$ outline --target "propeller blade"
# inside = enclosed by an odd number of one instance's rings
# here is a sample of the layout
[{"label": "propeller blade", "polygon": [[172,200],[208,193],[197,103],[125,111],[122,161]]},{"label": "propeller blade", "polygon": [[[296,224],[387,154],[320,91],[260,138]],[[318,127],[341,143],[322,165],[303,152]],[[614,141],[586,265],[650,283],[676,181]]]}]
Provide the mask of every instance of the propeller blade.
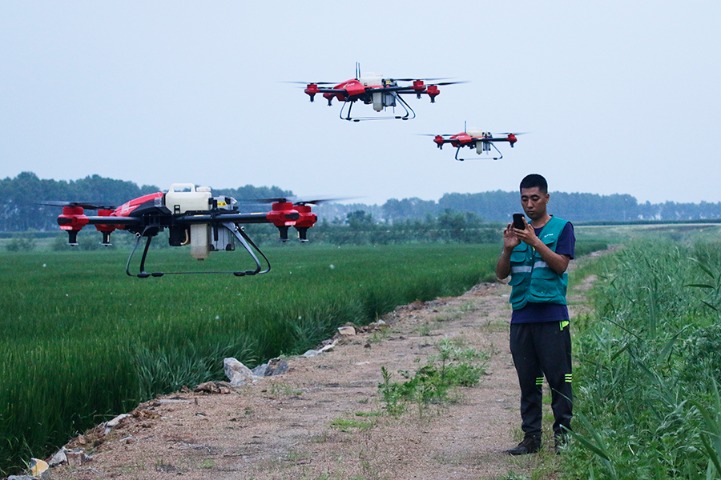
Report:
[{"label": "propeller blade", "polygon": [[359,197],[306,197],[302,198],[295,196],[289,196],[287,197],[275,197],[263,198],[248,200],[245,202],[252,203],[269,203],[288,202],[295,205],[316,204],[353,199]]},{"label": "propeller blade", "polygon": [[442,82],[432,83],[432,85],[442,86],[447,85],[459,84],[468,83],[468,81],[449,81],[447,82]]},{"label": "propeller blade", "polygon": [[293,202],[294,196],[288,196],[286,197],[270,197],[264,198],[250,199],[238,200],[239,203],[276,203]]},{"label": "propeller blade", "polygon": [[46,201],[42,202],[36,202],[36,204],[57,207],[64,207],[68,206],[75,207],[81,207],[85,209],[93,210],[106,209],[115,209],[115,206],[105,205],[98,205],[87,202],[80,202],[58,201]]},{"label": "propeller blade", "polygon": [[359,198],[360,197],[338,197],[316,198],[312,198],[310,199],[302,199],[294,201],[294,204],[299,205],[304,205],[308,204],[313,205],[319,205],[317,204],[332,202],[348,200]]},{"label": "propeller blade", "polygon": [[429,81],[442,80],[448,77],[443,77],[423,78],[412,78],[408,77],[410,78],[391,78],[387,80],[396,81],[408,81],[410,82],[418,80],[425,81]]},{"label": "propeller blade", "polygon": [[281,83],[298,84],[307,85],[311,84],[320,85],[337,85],[342,82],[319,82],[299,81],[284,81]]}]

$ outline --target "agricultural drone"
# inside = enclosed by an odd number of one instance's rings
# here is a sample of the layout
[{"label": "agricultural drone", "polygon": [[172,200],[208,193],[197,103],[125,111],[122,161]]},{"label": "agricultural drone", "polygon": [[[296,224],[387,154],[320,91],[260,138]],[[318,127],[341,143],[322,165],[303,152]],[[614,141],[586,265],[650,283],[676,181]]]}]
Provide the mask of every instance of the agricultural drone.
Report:
[{"label": "agricultural drone", "polygon": [[[517,136],[523,133],[502,133],[503,136],[495,136],[491,133],[478,130],[468,130],[464,128],[464,131],[456,134],[425,134],[434,137],[433,140],[440,150],[444,144],[449,143],[456,148],[455,160],[460,161],[468,160],[465,158],[459,158],[459,152],[464,146],[475,150],[478,155],[495,160],[499,160],[503,158],[503,154],[495,145],[496,142],[508,142],[512,148],[517,141]],[[499,156],[495,156],[492,150],[496,151]]]},{"label": "agricultural drone", "polygon": [[[420,99],[422,95],[428,95],[431,103],[435,103],[435,97],[440,94],[439,86],[449,85],[462,82],[434,82],[437,78],[385,78],[379,74],[373,74],[361,75],[359,63],[356,63],[356,74],[355,78],[340,82],[292,82],[307,84],[304,91],[313,103],[316,94],[321,94],[331,107],[333,98],[343,103],[339,115],[341,119],[356,122],[363,120],[387,119],[391,118],[405,120],[415,118],[416,114],[407,102],[403,99],[402,94],[414,94]],[[375,112],[380,112],[389,107],[395,109],[399,105],[403,110],[405,114],[380,117],[375,116],[365,117],[351,117],[352,105],[358,101],[371,106]],[[323,85],[335,85],[332,87],[323,87]]]},{"label": "agricultural drone", "polygon": [[[237,276],[262,274],[270,271],[270,263],[261,250],[242,229],[243,224],[271,223],[278,228],[281,241],[287,241],[289,228],[294,226],[301,242],[307,242],[307,231],[317,222],[317,216],[311,210],[311,206],[324,200],[292,201],[286,198],[279,198],[258,200],[253,203],[271,203],[271,210],[264,212],[240,213],[237,199],[226,196],[213,196],[210,187],[201,187],[186,183],[172,184],[168,191],[148,194],[131,200],[118,207],[104,206],[81,202],[42,202],[42,204],[62,207],[62,212],[56,220],[61,229],[68,232],[68,244],[77,246],[77,234],[87,225],[93,225],[102,235],[102,245],[110,246],[110,234],[116,230],[125,230],[135,234],[137,240],[127,260],[126,275],[142,278],[162,276],[166,273],[231,273]],[[234,251],[237,241],[252,258],[255,263],[255,270],[220,272],[149,272],[144,268],[152,239],[167,227],[169,231],[169,244],[176,247],[189,245],[191,256],[201,261],[208,258],[210,251]],[[137,275],[131,272],[131,260],[144,237],[145,243]],[[85,210],[97,210],[98,215],[92,216],[85,215]],[[256,251],[263,258],[265,265],[264,269]]]}]

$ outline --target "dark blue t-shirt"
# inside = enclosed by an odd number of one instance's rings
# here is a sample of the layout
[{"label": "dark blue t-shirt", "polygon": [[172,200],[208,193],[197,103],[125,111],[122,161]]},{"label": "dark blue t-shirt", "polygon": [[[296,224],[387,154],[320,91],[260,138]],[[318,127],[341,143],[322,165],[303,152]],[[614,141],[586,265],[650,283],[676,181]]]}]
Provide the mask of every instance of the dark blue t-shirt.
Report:
[{"label": "dark blue t-shirt", "polygon": [[[547,303],[529,303],[521,309],[513,311],[511,320],[511,324],[555,322],[569,320],[568,310],[566,305]],[[569,221],[565,226],[559,238],[555,252],[573,259],[575,254],[575,236],[573,226]],[[534,228],[536,235],[540,234],[542,228]]]}]

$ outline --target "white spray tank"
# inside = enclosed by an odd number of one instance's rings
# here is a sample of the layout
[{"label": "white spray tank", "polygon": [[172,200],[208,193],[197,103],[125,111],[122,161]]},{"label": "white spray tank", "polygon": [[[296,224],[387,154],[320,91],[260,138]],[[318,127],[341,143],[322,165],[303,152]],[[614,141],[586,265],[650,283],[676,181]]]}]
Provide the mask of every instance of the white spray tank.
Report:
[{"label": "white spray tank", "polygon": [[[492,137],[492,134],[476,128],[467,129],[467,133],[473,137],[480,138]],[[487,143],[479,140],[476,144],[476,151],[479,155],[490,150],[490,148]]]},{"label": "white spray tank", "polygon": [[[374,73],[369,73],[358,79],[365,87],[377,87],[382,85],[383,80],[382,75]],[[373,109],[377,112],[383,111],[384,105],[384,94],[380,92],[373,92],[372,95],[372,101]]]},{"label": "white spray tank", "polygon": [[[165,205],[174,215],[181,214],[191,211],[208,211],[210,208],[209,200],[211,199],[212,193],[210,187],[197,187],[193,184],[185,183],[172,184],[165,196]],[[190,226],[190,234],[191,256],[199,260],[203,260],[209,257],[209,225],[205,224],[194,224]]]}]

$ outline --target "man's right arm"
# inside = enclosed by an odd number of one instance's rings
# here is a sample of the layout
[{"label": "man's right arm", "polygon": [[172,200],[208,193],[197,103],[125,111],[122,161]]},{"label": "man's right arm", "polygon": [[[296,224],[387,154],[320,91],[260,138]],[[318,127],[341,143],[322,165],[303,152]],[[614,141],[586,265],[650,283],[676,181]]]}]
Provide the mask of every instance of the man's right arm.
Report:
[{"label": "man's right arm", "polygon": [[521,243],[519,239],[514,232],[511,224],[508,224],[506,228],[503,232],[503,249],[498,260],[496,267],[496,274],[499,279],[504,279],[511,274],[510,256],[513,249]]},{"label": "man's right arm", "polygon": [[504,244],[504,247],[499,257],[495,270],[497,278],[504,279],[509,276],[511,272],[510,257],[512,249],[507,249]]}]

